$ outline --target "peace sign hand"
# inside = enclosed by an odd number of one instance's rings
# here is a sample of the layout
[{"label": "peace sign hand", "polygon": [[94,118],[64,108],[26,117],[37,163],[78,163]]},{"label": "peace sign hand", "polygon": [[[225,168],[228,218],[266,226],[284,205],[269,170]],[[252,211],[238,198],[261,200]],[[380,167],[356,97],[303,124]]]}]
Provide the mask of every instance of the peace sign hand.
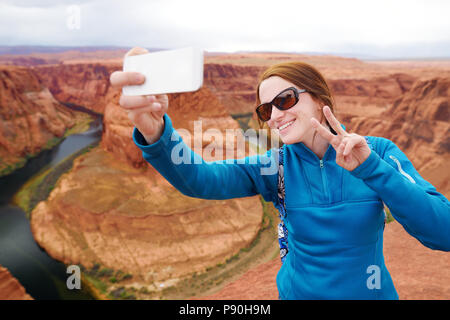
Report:
[{"label": "peace sign hand", "polygon": [[323,111],[329,123],[338,135],[333,134],[316,119],[312,117],[310,121],[312,125],[322,137],[330,143],[336,151],[336,163],[340,166],[349,171],[352,171],[365,161],[369,157],[371,150],[363,136],[353,133],[347,133],[341,126],[340,122],[335,117],[328,106],[324,106]]}]

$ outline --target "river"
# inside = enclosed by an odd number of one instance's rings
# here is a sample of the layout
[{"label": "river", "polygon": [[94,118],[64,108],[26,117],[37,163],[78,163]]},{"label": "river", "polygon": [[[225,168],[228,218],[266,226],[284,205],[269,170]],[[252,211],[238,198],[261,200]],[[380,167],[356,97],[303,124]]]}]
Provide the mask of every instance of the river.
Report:
[{"label": "river", "polygon": [[52,149],[43,151],[37,156],[29,160],[24,167],[7,176],[0,178],[0,264],[8,269],[14,277],[16,277],[28,293],[35,299],[93,299],[84,288],[69,290],[66,285],[66,280],[71,274],[66,274],[66,266],[62,263],[53,259],[41,248],[36,243],[31,232],[30,223],[22,209],[11,204],[11,199],[20,188],[24,184],[41,170],[48,165],[53,168],[62,160],[89,145],[100,142],[102,132],[102,120],[101,116],[80,107],[67,106],[80,111],[88,112],[94,118],[87,132],[70,135],[58,145]]}]

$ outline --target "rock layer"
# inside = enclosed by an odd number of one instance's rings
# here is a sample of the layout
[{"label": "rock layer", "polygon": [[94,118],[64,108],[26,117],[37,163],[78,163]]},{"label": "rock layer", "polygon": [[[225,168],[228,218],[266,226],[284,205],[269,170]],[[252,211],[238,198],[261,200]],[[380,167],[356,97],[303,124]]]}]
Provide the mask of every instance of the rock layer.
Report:
[{"label": "rock layer", "polygon": [[6,268],[0,266],[0,300],[34,300],[29,294],[28,295],[22,285],[19,282]]},{"label": "rock layer", "polygon": [[0,172],[14,166],[19,162],[24,163],[24,159],[42,150],[52,139],[62,137],[67,129],[75,125],[75,117],[73,112],[57,102],[47,88],[43,85],[34,71],[24,67],[2,66],[0,72]]},{"label": "rock layer", "polygon": [[82,106],[99,113],[103,113],[106,105],[111,99],[107,92],[115,92],[109,90],[110,85],[109,80],[109,74],[120,67],[116,64],[86,63],[78,63],[76,64],[69,64],[49,65],[34,67],[42,82],[46,85],[57,100],[65,103],[69,103]]}]

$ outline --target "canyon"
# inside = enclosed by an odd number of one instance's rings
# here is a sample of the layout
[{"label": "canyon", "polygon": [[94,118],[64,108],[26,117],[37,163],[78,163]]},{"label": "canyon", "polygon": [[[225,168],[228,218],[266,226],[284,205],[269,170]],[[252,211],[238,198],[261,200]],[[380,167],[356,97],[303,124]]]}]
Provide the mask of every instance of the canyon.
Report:
[{"label": "canyon", "polygon": [[24,165],[27,160],[45,149],[51,148],[62,138],[66,131],[85,118],[84,115],[65,108],[61,103],[56,100],[47,87],[43,85],[37,73],[30,68],[15,66],[0,66],[0,168],[0,176],[10,173]]},{"label": "canyon", "polygon": [[[46,55],[35,61],[24,55],[22,63],[29,67],[8,65],[0,67],[1,85],[0,89],[1,123],[0,155],[3,167],[13,166],[28,154],[39,152],[53,137],[62,137],[66,131],[80,121],[82,116],[65,108],[63,104],[80,105],[103,115],[103,132],[100,145],[76,159],[71,170],[60,178],[47,200],[39,203],[31,214],[32,231],[36,241],[54,258],[67,264],[80,264],[87,270],[97,267],[132,275],[118,284],[107,281],[106,294],[123,287],[136,289],[135,297],[141,299],[161,297],[163,289],[175,286],[185,278],[200,274],[238,254],[255,240],[262,226],[263,210],[259,197],[208,201],[183,196],[143,160],[141,152],[131,141],[132,124],[118,104],[120,91],[109,86],[109,74],[120,69],[122,52],[117,56],[109,55],[107,60],[92,56],[82,59]],[[450,113],[449,108],[450,62],[371,62],[331,56],[250,53],[240,54],[206,55],[204,87],[196,92],[169,95],[169,114],[176,128],[183,128],[192,133],[195,120],[203,119],[203,130],[215,128],[223,132],[227,129],[239,129],[239,124],[230,115],[247,113],[249,127],[258,128],[254,113],[255,91],[259,75],[267,66],[282,61],[301,60],[315,65],[328,80],[336,101],[335,115],[346,127],[348,132],[389,138],[399,146],[422,176],[449,199],[450,193],[448,162],[450,158]],[[195,298],[230,299],[248,298],[277,299],[274,276],[279,268],[279,260],[267,257],[262,263],[245,273],[243,277],[226,285],[217,286],[217,291],[206,296],[201,294]],[[397,243],[408,243],[402,228],[387,228],[386,246],[387,258],[396,272],[392,276],[401,278],[402,255]],[[427,257],[406,266],[409,278],[423,271],[431,261],[450,264],[446,255],[423,255]],[[428,293],[407,294],[411,287],[404,285],[399,288],[400,298],[426,298]],[[449,281],[443,282],[433,297],[448,296]],[[417,247],[406,245],[411,252],[422,252]],[[205,147],[211,142],[204,140],[200,144]],[[20,64],[21,60],[15,57],[14,64]],[[424,278],[418,285],[427,286]],[[443,269],[441,277],[446,279]]]},{"label": "canyon", "polygon": [[[141,152],[130,140],[133,127],[122,109],[117,104],[119,99],[114,99],[105,107],[104,130],[101,145],[75,160],[71,171],[60,179],[47,201],[39,203],[32,213],[31,224],[36,241],[53,257],[65,263],[80,264],[88,269],[98,263],[104,268],[120,270],[131,275],[130,287],[153,292],[172,285],[189,275],[202,272],[211,267],[223,262],[251,243],[260,229],[262,220],[262,208],[260,200],[256,197],[218,201],[212,201],[190,198],[179,193],[148,164],[143,160]],[[206,87],[197,92],[170,96],[170,115],[176,128],[181,126],[189,130],[193,112],[185,113],[185,108],[194,108],[196,114],[212,126],[222,128],[238,127],[236,122],[230,118]],[[191,115],[191,119],[177,115],[177,113]]]}]

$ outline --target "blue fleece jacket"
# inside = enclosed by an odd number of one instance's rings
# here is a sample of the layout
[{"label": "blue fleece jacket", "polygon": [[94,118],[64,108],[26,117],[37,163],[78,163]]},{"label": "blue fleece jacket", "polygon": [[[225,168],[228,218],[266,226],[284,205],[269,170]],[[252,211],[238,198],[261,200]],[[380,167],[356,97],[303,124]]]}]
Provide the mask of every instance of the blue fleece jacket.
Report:
[{"label": "blue fleece jacket", "polygon": [[[276,278],[280,299],[399,299],[383,258],[384,202],[396,220],[404,227],[407,232],[431,249],[450,251],[450,202],[429,183],[422,178],[402,151],[392,142],[384,137],[366,137],[374,148],[367,159],[353,171],[348,171],[336,164],[336,152],[330,144],[322,160],[302,143],[284,145],[285,204],[287,211],[285,222],[288,233],[289,252]],[[133,140],[143,153],[143,157],[180,192],[188,196],[206,199],[226,199],[252,196],[261,194],[266,201],[271,201],[278,207],[277,188],[277,150],[270,150],[264,154],[240,159],[206,162],[186,145],[173,127],[169,116],[164,114],[165,124],[163,134],[157,142],[148,145],[140,132],[134,127]],[[172,161],[174,154],[181,155],[185,161]]]}]

